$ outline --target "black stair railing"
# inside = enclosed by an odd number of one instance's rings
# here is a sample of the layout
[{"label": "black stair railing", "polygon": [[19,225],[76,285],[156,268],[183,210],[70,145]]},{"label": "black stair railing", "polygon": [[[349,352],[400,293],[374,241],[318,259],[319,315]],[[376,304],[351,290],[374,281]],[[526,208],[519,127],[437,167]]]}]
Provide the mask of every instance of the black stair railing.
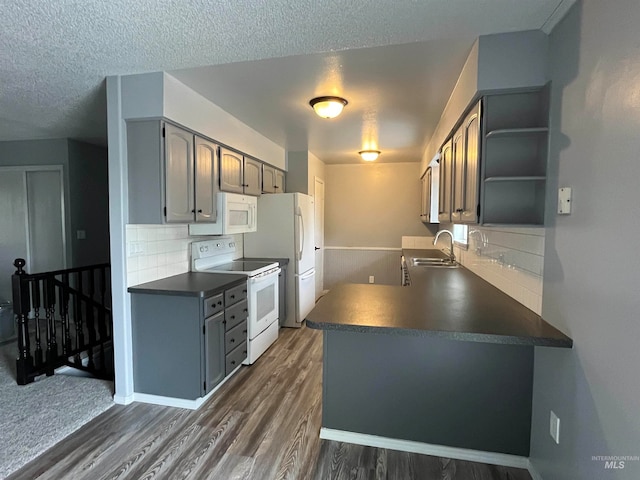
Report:
[{"label": "black stair railing", "polygon": [[65,365],[86,371],[99,378],[113,378],[112,343],[112,318],[110,304],[109,263],[29,275],[24,271],[25,259],[16,259],[14,265],[17,269],[12,279],[13,306],[17,321],[18,333],[17,381],[20,386],[34,381],[35,377],[44,374],[49,376],[54,374],[55,369]]}]

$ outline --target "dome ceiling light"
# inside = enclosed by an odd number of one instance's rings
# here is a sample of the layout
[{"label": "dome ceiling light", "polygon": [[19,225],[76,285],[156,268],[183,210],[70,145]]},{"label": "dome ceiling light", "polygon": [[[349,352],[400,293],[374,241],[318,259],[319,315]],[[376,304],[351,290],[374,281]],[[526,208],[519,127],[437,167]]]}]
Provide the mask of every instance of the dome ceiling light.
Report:
[{"label": "dome ceiling light", "polygon": [[358,152],[361,157],[363,160],[371,162],[371,161],[375,161],[381,153],[380,151],[376,150],[365,150]]},{"label": "dome ceiling light", "polygon": [[317,115],[323,118],[334,118],[341,114],[343,109],[348,103],[346,99],[335,96],[324,96],[311,99],[309,103]]}]

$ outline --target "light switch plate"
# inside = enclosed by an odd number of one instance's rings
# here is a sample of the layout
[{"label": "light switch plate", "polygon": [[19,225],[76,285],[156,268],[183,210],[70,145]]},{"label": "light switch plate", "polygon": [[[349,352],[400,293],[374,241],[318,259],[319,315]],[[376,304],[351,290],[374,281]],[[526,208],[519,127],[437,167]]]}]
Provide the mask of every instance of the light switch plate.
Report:
[{"label": "light switch plate", "polygon": [[552,411],[550,411],[550,434],[556,443],[557,444],[559,444],[560,422],[560,420],[556,414]]},{"label": "light switch plate", "polygon": [[569,187],[561,187],[558,191],[558,207],[557,214],[571,214],[571,203],[572,189]]}]

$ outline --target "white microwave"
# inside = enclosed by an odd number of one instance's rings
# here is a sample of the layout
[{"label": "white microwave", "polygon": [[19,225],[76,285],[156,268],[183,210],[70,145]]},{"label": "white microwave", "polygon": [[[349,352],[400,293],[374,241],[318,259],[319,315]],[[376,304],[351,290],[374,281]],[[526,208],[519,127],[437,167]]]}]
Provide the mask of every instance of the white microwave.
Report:
[{"label": "white microwave", "polygon": [[217,193],[217,221],[214,223],[205,223],[189,224],[189,235],[220,235],[246,233],[257,231],[257,197],[231,193],[223,193]]}]

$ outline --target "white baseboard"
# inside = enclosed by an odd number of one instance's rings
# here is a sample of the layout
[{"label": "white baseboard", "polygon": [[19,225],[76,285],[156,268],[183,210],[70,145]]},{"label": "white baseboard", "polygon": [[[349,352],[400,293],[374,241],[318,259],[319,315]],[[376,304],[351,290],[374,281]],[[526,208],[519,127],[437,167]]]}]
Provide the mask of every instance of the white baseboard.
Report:
[{"label": "white baseboard", "polygon": [[214,388],[206,395],[193,400],[182,399],[173,397],[169,397],[140,393],[133,393],[133,401],[164,406],[196,410],[217,392],[243,365],[239,365]]},{"label": "white baseboard", "polygon": [[532,480],[544,480],[543,478],[531,463],[530,459],[529,462],[528,470],[532,478]]},{"label": "white baseboard", "polygon": [[121,405],[128,405],[134,402],[134,394],[130,395],[121,395],[115,394],[113,398],[114,402],[115,403]]},{"label": "white baseboard", "polygon": [[435,456],[484,463],[517,468],[528,469],[530,465],[528,458],[520,456],[445,446],[378,436],[325,428],[320,429],[320,438],[330,440],[367,446]]}]

